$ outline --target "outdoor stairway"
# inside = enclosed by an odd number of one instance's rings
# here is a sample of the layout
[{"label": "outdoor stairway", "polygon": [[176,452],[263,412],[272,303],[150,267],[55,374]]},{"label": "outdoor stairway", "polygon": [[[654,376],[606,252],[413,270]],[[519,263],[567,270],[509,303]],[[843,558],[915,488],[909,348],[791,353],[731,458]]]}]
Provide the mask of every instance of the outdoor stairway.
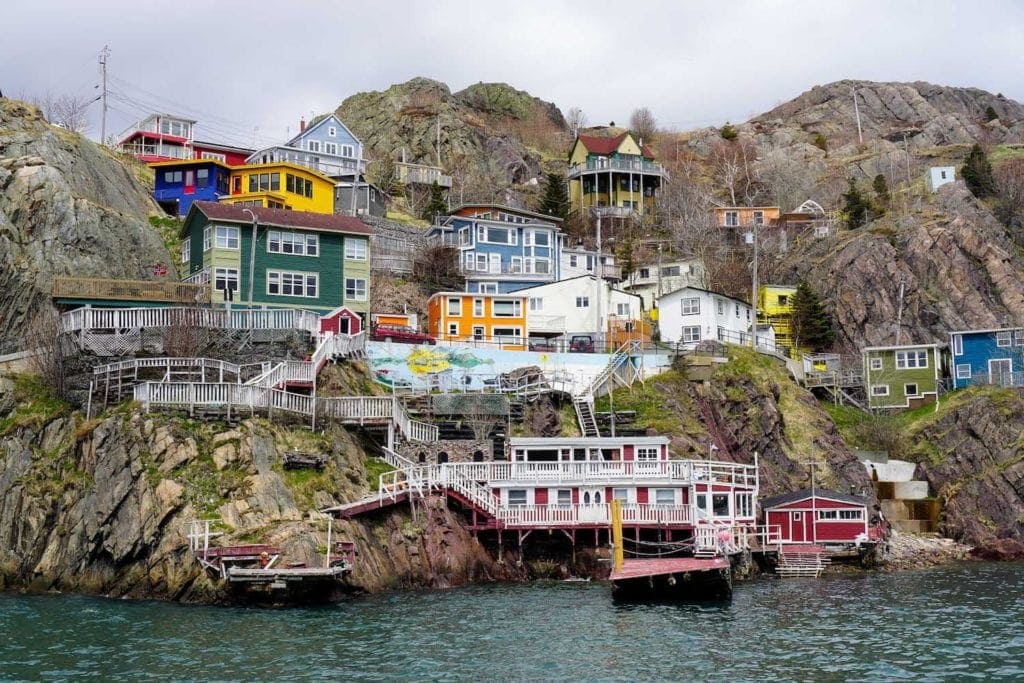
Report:
[{"label": "outdoor stairway", "polygon": [[776,573],[784,577],[809,577],[818,578],[824,569],[830,562],[823,547],[815,545],[793,545],[783,547],[779,557],[779,562],[776,568]]},{"label": "outdoor stairway", "polygon": [[606,366],[582,389],[573,393],[573,402],[581,432],[586,437],[601,437],[594,411],[594,399],[610,391],[609,382],[618,381],[628,386],[636,379],[633,373],[629,373],[625,381],[615,374],[629,363],[631,352],[636,351],[637,342],[629,341],[622,345],[612,353]]}]

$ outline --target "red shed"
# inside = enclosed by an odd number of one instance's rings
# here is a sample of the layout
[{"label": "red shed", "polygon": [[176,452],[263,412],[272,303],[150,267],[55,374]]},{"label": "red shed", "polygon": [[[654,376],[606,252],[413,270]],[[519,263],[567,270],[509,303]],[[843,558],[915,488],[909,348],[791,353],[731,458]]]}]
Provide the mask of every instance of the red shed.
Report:
[{"label": "red shed", "polygon": [[816,488],[797,491],[761,500],[761,505],[769,530],[774,531],[773,527],[778,527],[782,543],[812,543],[829,545],[852,544],[868,538],[868,518],[865,500],[859,497]]},{"label": "red shed", "polygon": [[348,308],[349,307],[342,306],[322,316],[320,320],[320,329],[321,333],[348,334],[352,335],[357,334],[362,330],[362,320],[359,315]]}]

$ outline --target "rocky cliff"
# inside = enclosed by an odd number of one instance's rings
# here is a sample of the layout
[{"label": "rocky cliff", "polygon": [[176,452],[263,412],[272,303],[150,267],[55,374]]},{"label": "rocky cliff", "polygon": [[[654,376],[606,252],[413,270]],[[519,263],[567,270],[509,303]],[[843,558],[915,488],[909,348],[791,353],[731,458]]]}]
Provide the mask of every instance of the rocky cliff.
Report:
[{"label": "rocky cliff", "polygon": [[491,166],[509,183],[522,183],[539,175],[542,154],[550,148],[551,142],[566,130],[565,120],[556,106],[502,83],[480,83],[453,94],[445,84],[425,78],[415,78],[405,83],[392,85],[388,90],[359,93],[344,100],[336,112],[363,142],[367,149],[366,156],[372,160],[388,156],[400,160],[403,148],[409,162],[437,164],[438,124],[440,128],[440,164],[457,173],[462,167]]},{"label": "rocky cliff", "polygon": [[174,277],[173,261],[147,218],[158,211],[148,192],[128,168],[102,148],[80,136],[47,123],[36,108],[14,100],[0,99],[0,292],[0,346],[19,335],[38,310],[48,306],[53,279],[59,276],[148,278],[153,264],[160,263],[171,267],[169,277]]},{"label": "rocky cliff", "polygon": [[905,455],[919,463],[919,470],[943,504],[942,533],[969,544],[985,544],[997,539],[1024,541],[1024,447],[1020,427],[1024,422],[1024,395],[1018,390],[984,387],[956,393],[934,413],[924,416],[911,425],[905,443]]},{"label": "rocky cliff", "polygon": [[833,240],[808,240],[791,255],[789,280],[795,282],[803,276],[826,299],[837,323],[840,344],[854,350],[864,345],[895,344],[901,281],[904,286],[901,341],[920,343],[945,340],[951,330],[991,328],[1024,323],[1024,259],[1019,246],[1000,222],[960,183],[944,186],[938,193],[921,200],[921,207],[906,216],[885,217],[862,229],[842,232]]},{"label": "rocky cliff", "polygon": [[[214,602],[230,599],[223,586],[211,581],[188,550],[187,525],[194,519],[214,519],[218,544],[267,543],[280,547],[289,561],[320,565],[326,545],[326,521],[311,510],[363,497],[378,473],[353,435],[339,428],[319,435],[300,427],[286,428],[257,419],[234,428],[157,415],[142,415],[129,403],[89,421],[24,377],[15,381],[0,379],[0,588],[73,591],[116,596]],[[348,588],[375,591],[403,586],[440,587],[512,575],[506,567],[496,564],[443,505],[386,512],[376,519],[335,525],[333,538],[355,540],[360,554]],[[282,469],[282,453],[294,449],[331,454],[324,471]]]}]

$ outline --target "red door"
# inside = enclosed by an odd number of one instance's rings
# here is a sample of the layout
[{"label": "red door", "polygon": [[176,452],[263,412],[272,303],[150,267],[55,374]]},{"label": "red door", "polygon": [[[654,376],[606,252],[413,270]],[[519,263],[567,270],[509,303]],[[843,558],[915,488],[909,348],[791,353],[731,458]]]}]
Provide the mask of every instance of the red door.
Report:
[{"label": "red door", "polygon": [[195,177],[194,170],[186,170],[184,176],[184,194],[194,194],[195,190]]},{"label": "red door", "polygon": [[802,542],[806,541],[806,537],[804,523],[804,518],[807,513],[805,512],[798,511],[789,513],[790,521],[790,537],[793,542]]}]

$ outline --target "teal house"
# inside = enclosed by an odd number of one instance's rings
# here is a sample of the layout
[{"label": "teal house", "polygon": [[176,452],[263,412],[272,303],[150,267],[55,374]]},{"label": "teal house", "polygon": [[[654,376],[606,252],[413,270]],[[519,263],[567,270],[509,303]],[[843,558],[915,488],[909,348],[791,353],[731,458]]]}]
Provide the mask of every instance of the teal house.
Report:
[{"label": "teal house", "polygon": [[365,322],[369,307],[370,285],[370,228],[355,217],[198,201],[193,203],[182,225],[181,272],[188,274],[184,281],[209,285],[211,303],[217,304],[228,301],[239,307],[276,308],[298,308],[326,314],[346,308]]}]

